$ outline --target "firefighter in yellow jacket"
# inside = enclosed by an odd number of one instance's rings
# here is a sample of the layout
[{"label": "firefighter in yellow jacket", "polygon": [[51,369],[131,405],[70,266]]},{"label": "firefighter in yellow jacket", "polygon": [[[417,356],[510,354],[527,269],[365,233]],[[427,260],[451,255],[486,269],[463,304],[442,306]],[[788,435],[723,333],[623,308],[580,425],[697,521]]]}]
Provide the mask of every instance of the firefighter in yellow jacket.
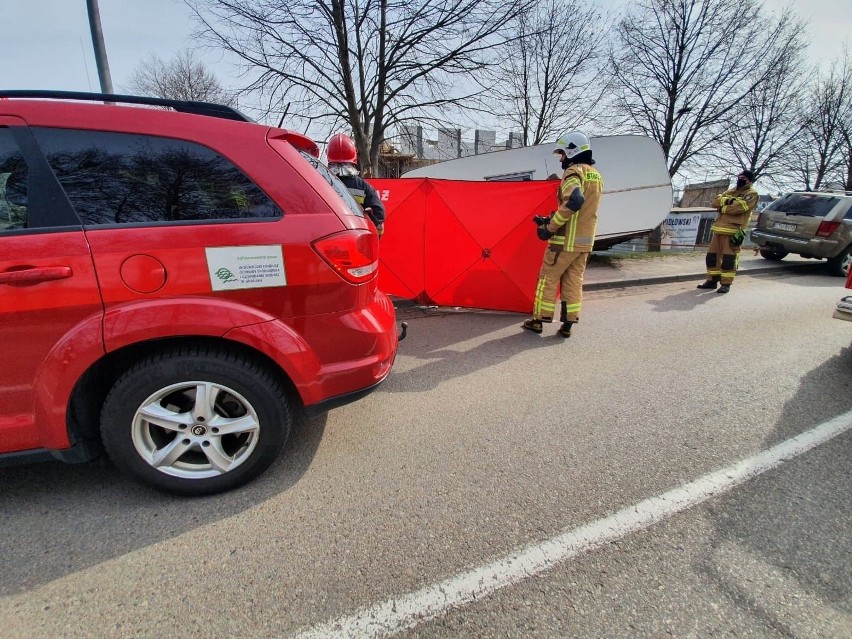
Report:
[{"label": "firefighter in yellow jacket", "polygon": [[533,317],[523,323],[522,328],[541,334],[543,322],[553,322],[557,287],[560,291],[561,307],[559,336],[570,337],[573,324],[578,323],[582,302],[582,289],[585,267],[594,243],[597,221],[597,212],[603,188],[602,175],[592,166],[594,162],[588,137],[578,130],[561,135],[553,152],[560,157],[563,174],[557,194],[558,208],[550,217],[537,216],[534,220],[538,226],[537,233],[540,239],[547,241],[534,299]]},{"label": "firefighter in yellow jacket", "polygon": [[696,288],[714,290],[718,287],[717,293],[724,294],[729,292],[738,267],[738,259],[742,243],[745,239],[750,218],[759,200],[759,195],[753,187],[755,176],[750,170],[744,170],[737,176],[736,187],[714,197],[713,206],[719,213],[711,228],[712,236],[706,257],[707,279]]}]

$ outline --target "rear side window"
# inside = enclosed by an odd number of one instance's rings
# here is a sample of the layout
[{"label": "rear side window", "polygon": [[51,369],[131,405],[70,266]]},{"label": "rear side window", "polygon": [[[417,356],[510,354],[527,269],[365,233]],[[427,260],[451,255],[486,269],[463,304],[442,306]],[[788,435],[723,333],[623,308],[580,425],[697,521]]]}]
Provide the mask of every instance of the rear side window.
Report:
[{"label": "rear side window", "polygon": [[773,210],[782,211],[790,215],[795,215],[817,217],[823,217],[832,210],[839,200],[835,197],[829,197],[813,194],[789,194],[772,203],[767,210]]},{"label": "rear side window", "polygon": [[303,151],[299,151],[306,161],[310,163],[335,190],[345,202],[352,213],[360,217],[364,216],[363,210],[343,183],[323,164],[318,159]]},{"label": "rear side window", "polygon": [[84,225],[88,227],[103,225],[171,223],[280,217],[283,213],[277,205],[234,164],[209,148],[186,141],[144,135],[64,129],[34,128],[32,133]]},{"label": "rear side window", "polygon": [[21,152],[8,129],[0,127],[0,232],[10,230],[26,228],[28,216],[28,168]]}]

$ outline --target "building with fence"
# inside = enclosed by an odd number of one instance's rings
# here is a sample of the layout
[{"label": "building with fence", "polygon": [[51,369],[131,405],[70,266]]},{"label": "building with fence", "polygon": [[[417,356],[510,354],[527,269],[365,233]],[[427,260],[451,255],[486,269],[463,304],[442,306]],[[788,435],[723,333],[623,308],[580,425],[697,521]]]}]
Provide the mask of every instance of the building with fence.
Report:
[{"label": "building with fence", "polygon": [[474,129],[472,139],[465,138],[461,128],[438,128],[434,133],[434,137],[429,137],[422,126],[404,126],[396,137],[389,138],[384,142],[380,151],[378,177],[398,177],[410,170],[442,161],[507,149],[523,147],[522,138],[520,132],[510,132],[506,140],[497,141],[497,131]]}]

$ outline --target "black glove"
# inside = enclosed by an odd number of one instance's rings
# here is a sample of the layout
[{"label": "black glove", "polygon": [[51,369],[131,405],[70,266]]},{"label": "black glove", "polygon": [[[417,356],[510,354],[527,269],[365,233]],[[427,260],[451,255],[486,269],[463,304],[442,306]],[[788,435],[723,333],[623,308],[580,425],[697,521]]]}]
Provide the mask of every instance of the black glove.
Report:
[{"label": "black glove", "polygon": [[543,224],[537,227],[537,236],[542,240],[548,240],[555,234],[549,231],[546,224]]},{"label": "black glove", "polygon": [[549,223],[551,218],[550,216],[536,215],[532,219],[537,226],[545,225]]},{"label": "black glove", "polygon": [[730,238],[730,243],[732,247],[736,247],[742,245],[746,237],[746,231],[739,229]]}]

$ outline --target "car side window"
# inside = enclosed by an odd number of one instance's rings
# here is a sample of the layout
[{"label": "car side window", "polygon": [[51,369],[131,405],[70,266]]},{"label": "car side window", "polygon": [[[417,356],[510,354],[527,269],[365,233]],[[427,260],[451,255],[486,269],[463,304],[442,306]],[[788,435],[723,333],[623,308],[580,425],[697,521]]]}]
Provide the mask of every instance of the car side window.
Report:
[{"label": "car side window", "polygon": [[337,176],[332,173],[329,169],[316,158],[300,150],[301,154],[320,174],[335,190],[345,202],[352,213],[360,217],[364,216],[363,210],[346,187]]},{"label": "car side window", "polygon": [[8,129],[0,127],[0,232],[18,229],[27,228],[28,210],[28,167],[18,146]]},{"label": "car side window", "polygon": [[34,137],[85,227],[124,224],[179,223],[195,221],[217,221],[280,217],[284,212],[233,163],[209,148],[191,142],[149,135],[47,128],[33,128]]}]

